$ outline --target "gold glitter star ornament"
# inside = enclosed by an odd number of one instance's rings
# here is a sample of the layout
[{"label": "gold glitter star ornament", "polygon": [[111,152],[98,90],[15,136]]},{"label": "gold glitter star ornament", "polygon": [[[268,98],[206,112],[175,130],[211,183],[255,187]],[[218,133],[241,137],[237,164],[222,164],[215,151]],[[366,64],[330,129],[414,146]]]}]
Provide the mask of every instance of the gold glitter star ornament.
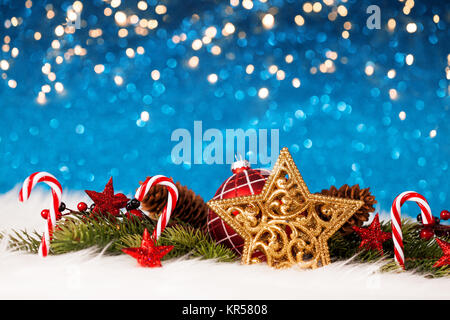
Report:
[{"label": "gold glitter star ornament", "polygon": [[287,148],[283,148],[273,169],[260,194],[219,200],[212,200],[208,202],[209,207],[214,211],[240,235],[245,241],[242,257],[242,264],[258,263],[264,260],[271,266],[277,268],[285,268],[297,265],[303,268],[315,268],[329,264],[330,259],[327,241],[364,203],[363,201],[338,198],[314,194],[310,193]]}]

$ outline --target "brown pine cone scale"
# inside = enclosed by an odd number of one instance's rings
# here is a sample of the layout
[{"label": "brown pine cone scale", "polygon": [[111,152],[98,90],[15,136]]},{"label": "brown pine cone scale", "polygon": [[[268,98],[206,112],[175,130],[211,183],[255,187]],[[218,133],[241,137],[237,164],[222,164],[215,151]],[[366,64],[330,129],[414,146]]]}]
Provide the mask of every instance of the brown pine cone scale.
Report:
[{"label": "brown pine cone scale", "polygon": [[[195,228],[206,230],[208,210],[208,207],[201,196],[195,194],[193,191],[177,182],[176,185],[179,195],[177,203],[171,215],[169,225],[172,225],[178,221],[180,221],[188,224]],[[166,187],[159,185],[154,185],[148,192],[141,202],[141,208],[148,213],[150,218],[157,221],[167,202],[167,196],[168,192]]]}]

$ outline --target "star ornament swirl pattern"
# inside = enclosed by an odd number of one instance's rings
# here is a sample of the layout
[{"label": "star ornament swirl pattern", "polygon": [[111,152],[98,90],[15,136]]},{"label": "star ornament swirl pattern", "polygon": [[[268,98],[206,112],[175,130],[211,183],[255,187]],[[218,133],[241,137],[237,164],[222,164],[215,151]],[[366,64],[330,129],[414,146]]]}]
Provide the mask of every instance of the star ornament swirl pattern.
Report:
[{"label": "star ornament swirl pattern", "polygon": [[[287,148],[283,148],[277,161],[261,193],[256,195],[209,201],[208,205],[244,239],[245,243],[242,256],[242,264],[260,263],[264,260],[271,266],[275,268],[287,268],[295,265],[304,268],[316,268],[331,263],[327,242],[332,235],[363,205],[363,201],[338,198],[314,194],[310,193],[302,177]],[[258,258],[263,253],[264,259]]]}]

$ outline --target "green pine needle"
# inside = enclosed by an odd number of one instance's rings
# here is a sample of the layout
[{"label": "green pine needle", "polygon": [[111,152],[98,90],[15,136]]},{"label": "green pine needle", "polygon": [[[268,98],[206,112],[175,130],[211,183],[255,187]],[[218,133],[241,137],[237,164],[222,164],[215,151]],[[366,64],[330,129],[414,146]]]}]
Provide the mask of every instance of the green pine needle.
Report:
[{"label": "green pine needle", "polygon": [[[51,254],[62,254],[93,247],[112,255],[122,254],[121,249],[131,247],[139,247],[142,240],[142,235],[145,228],[152,232],[155,226],[155,222],[146,218],[141,219],[133,217],[129,219],[125,216],[115,218],[108,215],[97,215],[94,219],[81,213],[76,215],[67,217],[59,222],[54,232],[51,247]],[[215,243],[209,235],[202,232],[185,223],[179,222],[175,225],[166,228],[158,241],[157,245],[173,245],[174,249],[163,258],[187,257],[207,259],[215,259],[222,262],[232,262],[238,259],[231,249]],[[403,237],[406,262],[406,270],[415,272],[428,277],[450,277],[450,265],[434,269],[433,265],[442,255],[442,251],[434,239],[428,241],[421,239],[419,235],[421,227],[417,222],[409,219],[402,221]],[[384,272],[401,271],[394,261],[393,243],[390,239],[383,244],[384,255],[382,256],[374,250],[359,249],[361,239],[355,233],[345,236],[337,232],[328,241],[330,255],[333,261],[352,259],[353,263],[369,263],[379,262],[383,265],[380,270]],[[39,247],[41,236],[36,232],[29,233],[24,230],[15,232],[9,236],[9,248],[16,250],[22,250],[37,253]],[[381,229],[386,232],[391,232],[390,222],[381,222]],[[6,236],[0,234],[0,239]],[[449,238],[442,239],[450,242]]]},{"label": "green pine needle", "polygon": [[[434,263],[442,256],[442,251],[437,243],[434,239],[428,240],[424,240],[420,238],[420,234],[421,226],[416,222],[410,219],[404,219],[402,222],[404,253],[406,258],[405,265],[406,270],[415,272],[423,275],[427,277],[450,277],[450,266],[445,266],[438,268],[433,267]],[[392,239],[383,243],[383,247],[384,255],[382,256],[375,250],[359,249],[360,239],[358,235],[353,233],[344,237],[341,233],[336,233],[329,239],[328,243],[331,257],[335,260],[344,260],[352,258],[357,262],[376,262],[382,260],[385,262],[380,271],[397,271],[401,270],[394,261],[394,256],[393,243]],[[381,226],[382,231],[391,233],[391,223],[382,221]],[[449,241],[449,237],[442,240]]]}]

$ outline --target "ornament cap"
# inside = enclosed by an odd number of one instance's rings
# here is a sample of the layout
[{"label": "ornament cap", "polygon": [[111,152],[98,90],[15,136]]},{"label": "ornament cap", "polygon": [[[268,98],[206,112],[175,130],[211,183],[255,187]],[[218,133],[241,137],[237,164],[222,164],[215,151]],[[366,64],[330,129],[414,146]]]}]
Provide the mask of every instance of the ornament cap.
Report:
[{"label": "ornament cap", "polygon": [[235,174],[251,168],[249,161],[241,158],[232,163],[231,168],[232,172],[235,173]]}]

